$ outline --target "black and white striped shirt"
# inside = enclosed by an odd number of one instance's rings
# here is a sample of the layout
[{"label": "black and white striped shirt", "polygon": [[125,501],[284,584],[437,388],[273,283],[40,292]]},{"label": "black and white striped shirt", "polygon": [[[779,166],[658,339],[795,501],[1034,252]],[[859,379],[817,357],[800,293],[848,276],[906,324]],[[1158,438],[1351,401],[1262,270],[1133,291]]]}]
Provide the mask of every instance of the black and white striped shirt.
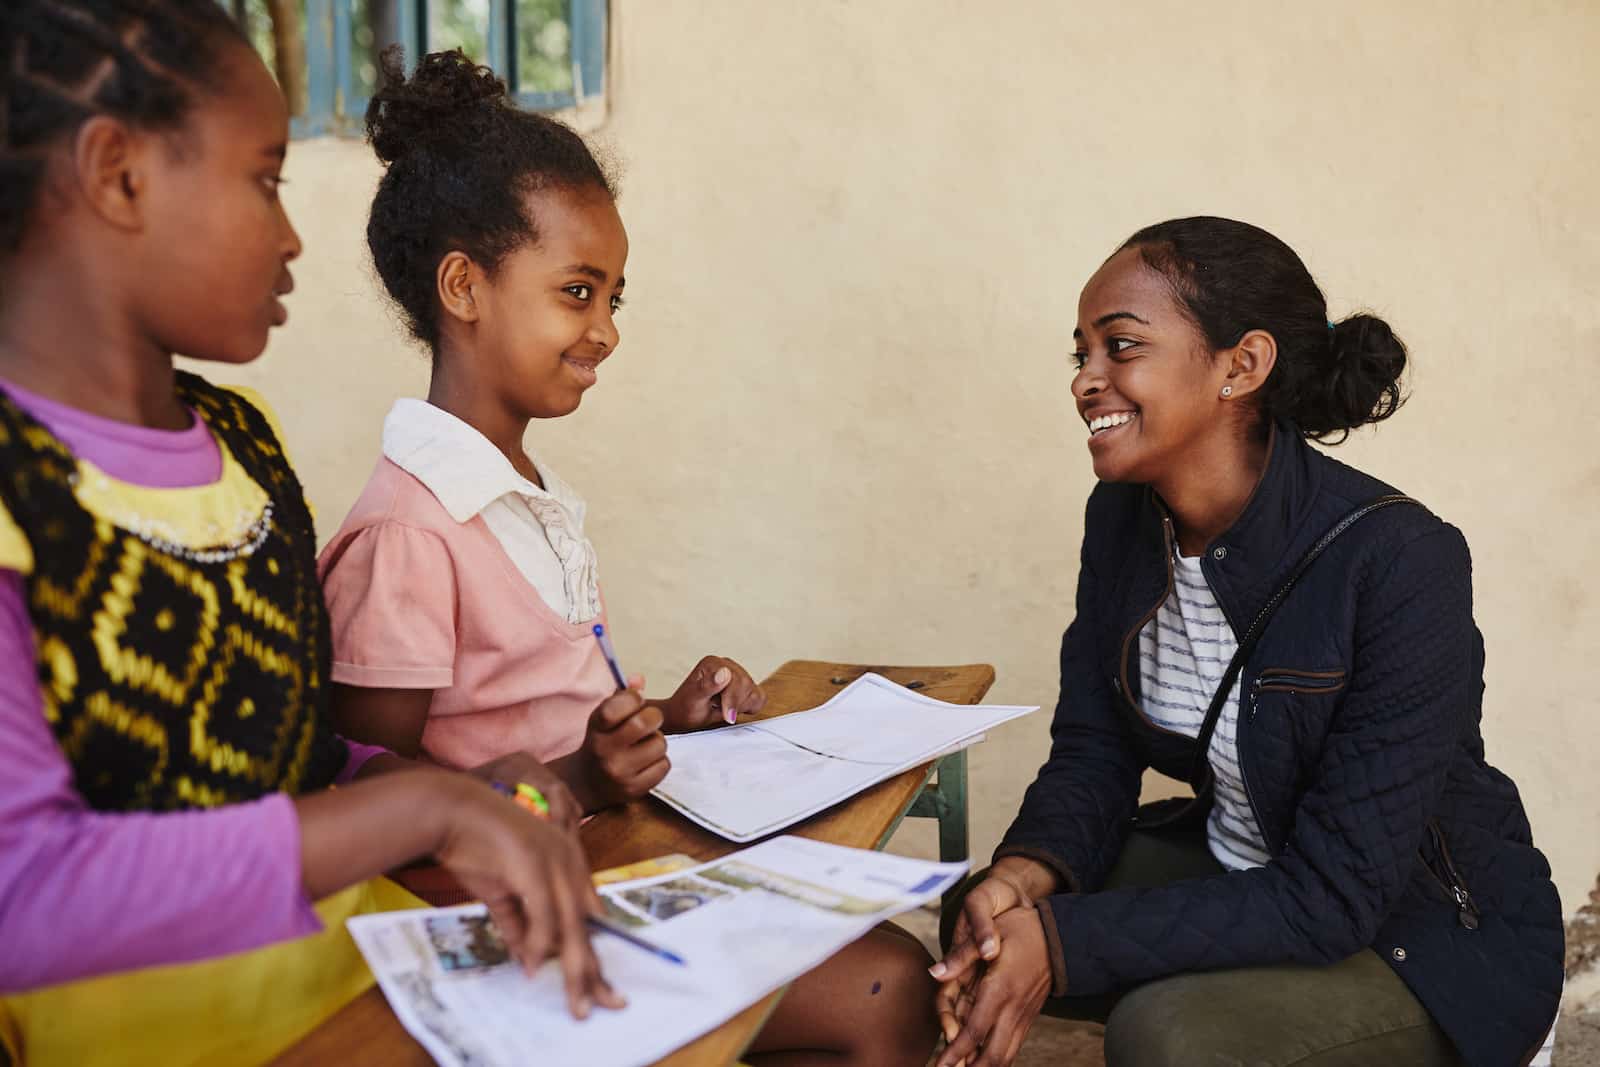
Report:
[{"label": "black and white striped shirt", "polygon": [[[1141,699],[1147,715],[1158,725],[1193,737],[1198,735],[1206,711],[1237,648],[1237,639],[1201,571],[1200,558],[1175,557],[1173,591],[1140,635]],[[1207,753],[1215,779],[1215,803],[1208,822],[1208,843],[1213,856],[1226,867],[1235,870],[1264,865],[1270,858],[1246,796],[1240,770],[1236,742],[1242,677],[1222,710]]]}]

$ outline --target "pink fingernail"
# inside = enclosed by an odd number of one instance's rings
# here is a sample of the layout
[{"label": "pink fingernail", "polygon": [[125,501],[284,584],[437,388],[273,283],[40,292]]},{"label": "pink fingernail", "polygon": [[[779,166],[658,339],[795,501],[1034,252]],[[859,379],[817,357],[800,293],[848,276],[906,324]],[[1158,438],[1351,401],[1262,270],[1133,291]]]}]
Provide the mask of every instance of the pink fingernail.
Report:
[{"label": "pink fingernail", "polygon": [[731,673],[728,668],[719,668],[713,678],[714,683],[718,685],[725,685],[731,678]]}]

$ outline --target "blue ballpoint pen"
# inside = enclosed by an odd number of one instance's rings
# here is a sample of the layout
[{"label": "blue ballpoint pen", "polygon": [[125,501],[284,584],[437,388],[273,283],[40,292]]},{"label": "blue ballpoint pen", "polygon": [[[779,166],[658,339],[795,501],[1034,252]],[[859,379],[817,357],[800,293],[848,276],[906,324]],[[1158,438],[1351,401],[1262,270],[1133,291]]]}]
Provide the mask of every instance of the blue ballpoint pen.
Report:
[{"label": "blue ballpoint pen", "polygon": [[[662,958],[679,965],[687,965],[682,957],[643,938],[607,920],[592,915],[585,918],[592,929],[608,933]],[[619,691],[626,689],[627,684],[612,646],[602,624],[596,623],[592,629]]]},{"label": "blue ballpoint pen", "polygon": [[[597,623],[593,625],[592,630],[600,646],[604,658],[620,691],[627,688],[627,684],[619,664],[614,650],[602,624]],[[726,721],[731,725],[736,721],[732,713],[726,713]],[[717,697],[713,697],[713,707],[720,702],[720,693]]]},{"label": "blue ballpoint pen", "polygon": [[606,919],[591,915],[586,920],[591,929],[610,934],[668,961],[681,966],[688,965],[685,959],[669,950],[653,943]]},{"label": "blue ballpoint pen", "polygon": [[617,685],[619,691],[626,689],[627,684],[619,664],[614,650],[602,624],[596,623],[593,627],[593,632],[599,644],[603,655]]}]

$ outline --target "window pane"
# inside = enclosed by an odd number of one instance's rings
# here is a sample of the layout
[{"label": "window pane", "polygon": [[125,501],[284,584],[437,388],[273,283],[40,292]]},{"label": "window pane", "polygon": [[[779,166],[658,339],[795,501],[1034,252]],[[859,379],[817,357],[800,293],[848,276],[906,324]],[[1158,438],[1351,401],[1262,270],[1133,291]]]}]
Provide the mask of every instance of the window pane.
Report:
[{"label": "window pane", "polygon": [[[391,44],[403,42],[400,0],[351,0],[352,8],[350,49],[352,72],[351,92],[358,98],[369,98],[376,91],[378,80],[378,59],[382,51]],[[407,56],[408,63],[414,63],[417,57]]]},{"label": "window pane", "polygon": [[[305,38],[305,0],[226,0],[224,6],[231,12],[283,89],[291,115],[303,115],[306,109],[307,77]],[[277,46],[281,41],[285,46],[281,53]]]},{"label": "window pane", "polygon": [[431,0],[428,6],[428,51],[443,51],[459,47],[468,56],[479,62],[486,61],[490,8],[489,0]]},{"label": "window pane", "polygon": [[573,89],[569,0],[515,0],[517,45],[517,93],[570,93]]}]

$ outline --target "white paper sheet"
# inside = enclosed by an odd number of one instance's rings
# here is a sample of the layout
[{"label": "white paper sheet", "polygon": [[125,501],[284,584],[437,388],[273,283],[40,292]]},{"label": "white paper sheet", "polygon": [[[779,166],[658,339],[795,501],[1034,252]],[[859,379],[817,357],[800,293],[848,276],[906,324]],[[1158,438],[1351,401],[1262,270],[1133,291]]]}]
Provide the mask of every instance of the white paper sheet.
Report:
[{"label": "white paper sheet", "polygon": [[730,840],[743,843],[777,832],[904,770],[981,741],[988,729],[1037,710],[1037,706],[953,705],[913,692],[877,674],[864,674],[821,707],[761,722],[667,737],[671,770],[652,794],[698,824]]},{"label": "white paper sheet", "polygon": [[631,1067],[652,1062],[711,1029],[822,961],[884,920],[936,897],[964,873],[967,864],[938,864],[784,836],[688,870],[600,888],[611,917],[686,959],[678,966],[611,936],[597,934],[593,942],[608,979],[630,1002],[618,1012],[598,1009],[582,1023],[568,1015],[559,971],[552,962],[530,979],[506,962],[482,904],[371,915],[350,919],[347,926],[403,1025],[444,1067],[567,1067]]}]

